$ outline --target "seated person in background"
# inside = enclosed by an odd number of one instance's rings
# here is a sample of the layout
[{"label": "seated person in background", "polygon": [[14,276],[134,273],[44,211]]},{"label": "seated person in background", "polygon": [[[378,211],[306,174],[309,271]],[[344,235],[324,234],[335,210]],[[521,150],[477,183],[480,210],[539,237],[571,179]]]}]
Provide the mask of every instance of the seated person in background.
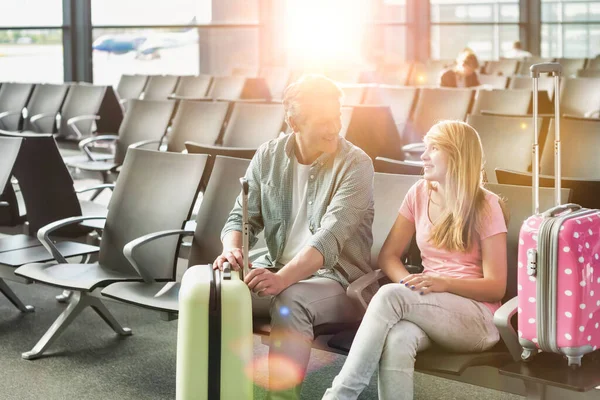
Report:
[{"label": "seated person in background", "polygon": [[[373,190],[374,171],[372,161],[365,152],[339,136],[341,125],[340,87],[324,76],[308,75],[285,89],[283,100],[287,122],[294,132],[263,144],[256,153],[246,173],[250,188],[248,203],[250,245],[256,244],[256,237],[263,229],[269,253],[253,262],[253,269],[244,279],[253,294],[253,316],[271,316],[271,325],[269,361],[270,399],[299,399],[301,386],[310,356],[314,326],[329,323],[354,323],[360,316],[346,292],[348,284],[370,271],[370,253],[372,242],[372,224],[374,215]],[[242,203],[239,197],[222,231],[223,252],[214,262],[214,268],[221,268],[224,262],[230,262],[235,270],[242,266]]]},{"label": "seated person in background", "polygon": [[532,57],[531,53],[523,49],[522,46],[521,42],[517,40],[513,42],[513,44],[512,48],[504,53],[504,58],[515,59],[523,59]]},{"label": "seated person in background", "polygon": [[467,51],[462,51],[456,61],[456,65],[442,72],[440,79],[440,87],[470,87],[479,86],[480,82],[478,78],[477,71],[479,64],[477,57],[473,52]]},{"label": "seated person in background", "polygon": [[[464,352],[478,352],[487,350],[499,341],[499,333],[493,322],[493,314],[499,307],[505,292],[507,273],[506,225],[502,202],[498,196],[483,188],[482,178],[483,156],[479,136],[473,128],[463,122],[443,121],[432,127],[424,139],[426,148],[421,158],[424,162],[424,176],[408,192],[399,210],[399,214],[380,252],[378,264],[393,283],[382,286],[372,299],[352,344],[349,354],[341,371],[322,399],[356,399],[369,382],[374,371],[379,368],[378,381],[379,399],[409,400],[413,398],[413,373],[416,354],[428,348],[433,342],[451,351]],[[409,274],[400,259],[415,233],[424,268],[423,273]]]}]

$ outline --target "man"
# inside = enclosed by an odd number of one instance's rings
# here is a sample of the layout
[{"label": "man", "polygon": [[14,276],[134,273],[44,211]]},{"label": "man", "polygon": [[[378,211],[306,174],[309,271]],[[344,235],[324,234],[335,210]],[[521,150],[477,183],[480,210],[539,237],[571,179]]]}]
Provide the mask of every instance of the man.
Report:
[{"label": "man", "polygon": [[517,40],[513,42],[512,48],[505,52],[504,57],[505,58],[514,59],[518,59],[522,60],[523,59],[532,57],[531,53],[523,49],[522,46],[521,42]]},{"label": "man", "polygon": [[[250,246],[256,244],[256,237],[263,229],[269,253],[253,262],[253,270],[244,278],[253,294],[253,311],[255,315],[270,315],[272,329],[270,337],[269,367],[270,399],[298,399],[309,358],[313,337],[313,327],[321,324],[353,322],[357,320],[357,314],[345,291],[349,283],[370,271],[370,251],[372,243],[373,201],[373,166],[371,160],[363,151],[339,136],[341,125],[340,99],[342,92],[334,82],[322,76],[310,75],[289,86],[284,93],[286,120],[293,132],[260,146],[246,173],[249,184],[248,206]],[[214,268],[221,268],[226,260],[237,270],[242,264],[242,198],[238,198],[222,232],[223,252],[214,262]]]}]

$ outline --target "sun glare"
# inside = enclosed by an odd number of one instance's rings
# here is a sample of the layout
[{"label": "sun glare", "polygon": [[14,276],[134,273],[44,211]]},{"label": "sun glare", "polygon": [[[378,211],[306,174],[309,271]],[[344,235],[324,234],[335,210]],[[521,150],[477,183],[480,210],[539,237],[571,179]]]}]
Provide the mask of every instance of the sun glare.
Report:
[{"label": "sun glare", "polygon": [[369,11],[367,0],[288,0],[286,11],[286,38],[289,61],[293,64],[301,64],[307,67],[343,67],[345,63],[359,63],[364,32],[364,21],[369,20],[366,15]]}]

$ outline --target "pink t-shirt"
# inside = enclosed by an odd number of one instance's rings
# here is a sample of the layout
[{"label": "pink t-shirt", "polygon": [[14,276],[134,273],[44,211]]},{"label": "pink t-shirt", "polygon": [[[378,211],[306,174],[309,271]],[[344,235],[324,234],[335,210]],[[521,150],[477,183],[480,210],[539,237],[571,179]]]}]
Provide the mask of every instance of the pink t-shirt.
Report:
[{"label": "pink t-shirt", "polygon": [[[481,230],[475,238],[473,245],[468,252],[451,251],[434,247],[429,241],[430,232],[433,227],[428,215],[428,209],[429,197],[427,181],[421,178],[408,192],[400,208],[399,213],[415,224],[417,244],[421,252],[422,264],[424,268],[423,274],[433,274],[456,278],[483,278],[481,247],[481,240],[485,239],[494,235],[507,232],[507,228],[497,195],[490,193],[485,194],[489,205],[488,222],[483,225]],[[500,302],[494,303],[483,303],[494,313],[500,306]]]}]

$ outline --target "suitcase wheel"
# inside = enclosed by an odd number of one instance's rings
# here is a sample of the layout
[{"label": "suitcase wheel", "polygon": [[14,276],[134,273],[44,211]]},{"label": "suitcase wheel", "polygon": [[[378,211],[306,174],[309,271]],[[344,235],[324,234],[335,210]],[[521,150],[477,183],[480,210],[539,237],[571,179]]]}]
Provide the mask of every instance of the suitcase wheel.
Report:
[{"label": "suitcase wheel", "polygon": [[582,366],[581,365],[582,356],[567,356],[568,360],[568,366],[573,369],[576,369]]},{"label": "suitcase wheel", "polygon": [[525,349],[524,348],[521,355],[521,359],[525,362],[528,362],[532,360],[535,355],[537,354],[537,350]]}]

